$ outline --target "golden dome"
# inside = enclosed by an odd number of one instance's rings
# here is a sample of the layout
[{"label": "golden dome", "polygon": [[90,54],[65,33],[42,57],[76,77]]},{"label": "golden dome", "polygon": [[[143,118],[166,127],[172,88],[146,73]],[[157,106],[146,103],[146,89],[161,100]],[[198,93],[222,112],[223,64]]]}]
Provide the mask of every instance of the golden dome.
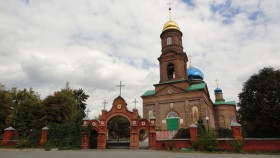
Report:
[{"label": "golden dome", "polygon": [[175,29],[180,30],[180,29],[177,23],[173,21],[169,21],[164,24],[162,32],[169,29]]}]

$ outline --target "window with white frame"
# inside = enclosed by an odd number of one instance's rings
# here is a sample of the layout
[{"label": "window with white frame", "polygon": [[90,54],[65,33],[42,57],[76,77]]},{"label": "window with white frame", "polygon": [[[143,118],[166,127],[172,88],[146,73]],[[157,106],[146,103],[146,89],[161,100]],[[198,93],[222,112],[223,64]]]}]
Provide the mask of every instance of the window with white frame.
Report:
[{"label": "window with white frame", "polygon": [[172,39],[173,38],[169,37],[167,39],[167,45],[171,45],[172,43]]}]

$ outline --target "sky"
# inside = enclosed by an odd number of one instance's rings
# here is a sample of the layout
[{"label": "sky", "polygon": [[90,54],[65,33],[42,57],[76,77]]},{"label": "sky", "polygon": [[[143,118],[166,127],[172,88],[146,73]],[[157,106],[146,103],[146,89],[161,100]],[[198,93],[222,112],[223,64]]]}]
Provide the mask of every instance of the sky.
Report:
[{"label": "sky", "polygon": [[[69,82],[71,87],[75,89],[82,88],[90,96],[87,102],[87,106],[91,111],[88,117],[93,118],[102,112],[104,99],[108,102],[106,109],[110,109],[113,101],[119,94],[119,88],[115,86],[121,81],[126,86],[122,88],[122,97],[126,100],[129,109],[135,108],[134,99],[138,101],[136,106],[142,116],[142,100],[140,96],[146,91],[155,89],[153,85],[159,83],[159,63],[157,59],[161,53],[161,41],[160,36],[164,23],[168,21],[168,0],[78,0],[0,0],[0,83],[8,89],[15,87],[19,89],[32,87],[43,98],[60,90]],[[176,21],[183,34],[183,47],[188,56],[192,56],[192,65],[204,72],[204,80],[207,84],[212,101],[214,101],[214,90],[216,86],[215,80],[219,79],[219,86],[223,91],[225,100],[238,102],[238,95],[242,90],[242,85],[252,75],[258,72],[261,68],[270,66],[276,69],[280,69],[280,0],[172,0],[172,20]]]}]

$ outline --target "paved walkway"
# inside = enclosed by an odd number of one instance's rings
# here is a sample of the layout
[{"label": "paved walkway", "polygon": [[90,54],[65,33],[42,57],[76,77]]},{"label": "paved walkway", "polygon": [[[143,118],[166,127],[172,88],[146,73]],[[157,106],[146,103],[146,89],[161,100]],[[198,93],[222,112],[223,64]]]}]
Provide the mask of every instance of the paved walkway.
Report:
[{"label": "paved walkway", "polygon": [[35,149],[26,149],[22,150],[12,149],[0,149],[0,158],[279,158],[280,155],[266,155],[244,154],[215,154],[209,153],[211,154],[201,153],[180,153],[164,151],[148,150],[124,150],[120,149],[100,150],[74,150],[52,151],[47,151]]}]

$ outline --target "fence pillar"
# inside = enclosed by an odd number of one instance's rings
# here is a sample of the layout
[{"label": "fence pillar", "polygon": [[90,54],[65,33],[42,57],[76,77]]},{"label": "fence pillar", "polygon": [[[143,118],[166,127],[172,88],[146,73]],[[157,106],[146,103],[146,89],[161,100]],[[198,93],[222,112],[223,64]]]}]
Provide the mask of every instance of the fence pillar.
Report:
[{"label": "fence pillar", "polygon": [[47,135],[48,127],[43,127],[45,128],[42,128],[40,141],[39,144],[42,145],[46,142],[47,138]]},{"label": "fence pillar", "polygon": [[9,127],[5,129],[4,130],[4,136],[2,142],[3,145],[8,145],[8,141],[13,139],[15,135],[16,131],[13,127]]},{"label": "fence pillar", "polygon": [[83,118],[83,123],[82,127],[83,129],[81,141],[81,146],[80,144],[81,149],[88,149],[89,147],[89,139],[87,134],[86,129],[88,126],[90,122],[90,119],[86,116],[87,117]]},{"label": "fence pillar", "polygon": [[241,130],[241,125],[234,121],[231,121],[231,127],[234,139],[238,140],[242,140],[243,138]]},{"label": "fence pillar", "polygon": [[194,124],[192,124],[188,127],[190,127],[190,138],[191,142],[193,142],[197,140],[197,126]]},{"label": "fence pillar", "polygon": [[156,128],[155,130],[156,124],[156,118],[152,116],[150,119],[149,134],[149,149],[156,149]]}]

